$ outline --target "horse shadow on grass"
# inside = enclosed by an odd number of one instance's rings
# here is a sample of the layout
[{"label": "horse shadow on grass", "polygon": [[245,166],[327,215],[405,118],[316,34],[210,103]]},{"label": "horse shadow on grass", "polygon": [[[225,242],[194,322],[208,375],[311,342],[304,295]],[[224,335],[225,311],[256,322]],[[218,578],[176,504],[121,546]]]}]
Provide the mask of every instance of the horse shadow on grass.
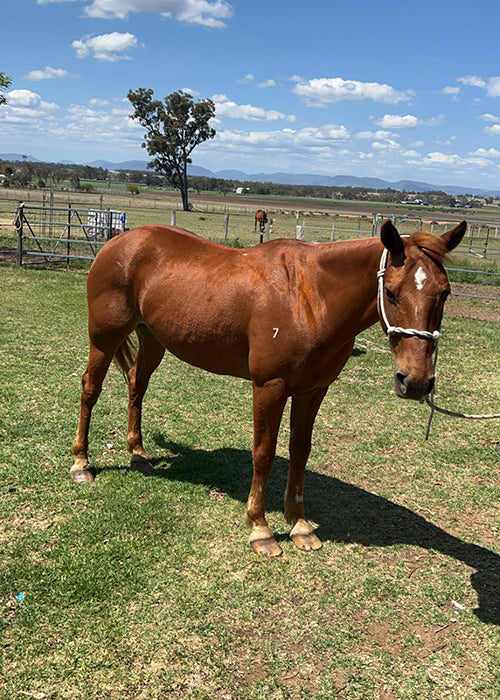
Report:
[{"label": "horse shadow on grass", "polygon": [[[305,489],[307,516],[320,524],[316,533],[321,539],[341,543],[357,543],[362,545],[383,547],[399,544],[415,545],[424,549],[433,549],[453,558],[476,570],[471,576],[471,583],[477,593],[479,606],[473,612],[484,623],[500,625],[500,558],[495,552],[457,538],[409,509],[382,497],[328,475],[307,471]],[[208,488],[219,490],[246,504],[252,476],[252,457],[250,451],[230,448],[224,448],[208,451],[165,440],[162,435],[155,435],[155,443],[167,453],[166,457],[151,460],[155,467],[150,477],[204,485]],[[288,468],[288,460],[277,457],[266,489],[266,511],[282,511]],[[289,535],[279,535],[275,537],[281,541]]]}]

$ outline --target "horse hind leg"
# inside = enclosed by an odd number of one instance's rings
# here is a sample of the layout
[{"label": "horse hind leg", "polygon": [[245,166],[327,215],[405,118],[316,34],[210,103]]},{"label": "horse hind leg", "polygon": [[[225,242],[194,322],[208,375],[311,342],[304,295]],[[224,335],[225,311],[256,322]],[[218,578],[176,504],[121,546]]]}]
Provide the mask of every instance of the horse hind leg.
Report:
[{"label": "horse hind leg", "polygon": [[265,512],[265,494],[268,477],[272,467],[275,455],[277,438],[281,420],[287,397],[282,380],[274,380],[259,388],[254,382],[253,389],[254,431],[253,460],[254,472],[246,509],[247,523],[251,528],[250,543],[255,553],[273,557],[281,555],[282,551],[266,521]]},{"label": "horse hind leg", "polygon": [[92,410],[100,395],[104,379],[116,349],[114,345],[108,346],[104,344],[99,347],[91,341],[87,368],[82,378],[81,406],[77,433],[72,447],[75,460],[70,472],[72,479],[78,483],[90,483],[94,478],[88,458],[88,443],[89,429]]},{"label": "horse hind leg", "polygon": [[143,445],[142,432],[141,428],[143,399],[148,386],[151,375],[160,363],[164,355],[165,350],[146,325],[139,325],[136,330],[139,342],[139,349],[135,361],[128,370],[129,399],[128,414],[127,449],[132,454],[131,461],[131,467],[145,473],[150,473],[153,469]]}]

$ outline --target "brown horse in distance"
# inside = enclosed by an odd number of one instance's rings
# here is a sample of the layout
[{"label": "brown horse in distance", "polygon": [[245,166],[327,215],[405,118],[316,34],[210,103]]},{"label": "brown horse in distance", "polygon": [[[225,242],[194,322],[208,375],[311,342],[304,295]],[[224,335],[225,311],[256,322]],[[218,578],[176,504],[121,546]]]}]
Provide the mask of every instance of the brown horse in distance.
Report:
[{"label": "brown horse in distance", "polygon": [[[212,372],[245,378],[252,381],[254,426],[253,461],[254,473],[246,509],[252,547],[256,553],[275,556],[282,552],[266,522],[264,500],[267,480],[273,463],[279,427],[287,399],[291,397],[289,474],[285,497],[285,514],[292,527],[290,537],[303,551],[321,548],[321,543],[305,516],[303,497],[304,477],[315,417],[330,384],[336,379],[351,354],[356,335],[378,321],[377,286],[380,290],[381,324],[388,334],[395,365],[395,390],[400,397],[423,400],[434,385],[432,358],[446,297],[451,289],[442,263],[445,255],[459,244],[466,230],[466,221],[439,237],[420,230],[403,239],[389,220],[382,226],[380,238],[317,244],[281,239],[246,249],[231,249],[175,227],[153,225],[136,228],[109,241],[98,254],[88,275],[88,297],[90,349],[88,367],[84,374],[79,425],[73,448],[75,463],[70,472],[75,481],[84,482],[94,479],[88,457],[89,420],[111,360],[115,357],[128,376],[129,396],[127,446],[133,461],[151,469],[141,436],[142,402],[151,374],[159,364],[166,349],[188,363]],[[136,355],[132,353],[129,335],[135,331],[140,344]]]},{"label": "brown horse in distance", "polygon": [[259,209],[255,214],[255,219],[254,230],[255,232],[257,228],[257,224],[259,224],[259,229],[262,234],[265,230],[265,227],[268,221],[267,213],[263,210]]}]

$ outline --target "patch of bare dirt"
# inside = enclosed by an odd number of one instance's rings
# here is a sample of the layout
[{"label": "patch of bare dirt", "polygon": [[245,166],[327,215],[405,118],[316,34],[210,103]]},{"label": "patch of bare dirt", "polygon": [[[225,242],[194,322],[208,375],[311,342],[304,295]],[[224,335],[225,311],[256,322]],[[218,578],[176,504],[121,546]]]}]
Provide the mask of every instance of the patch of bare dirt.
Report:
[{"label": "patch of bare dirt", "polygon": [[0,246],[0,264],[16,264],[16,249],[4,246]]},{"label": "patch of bare dirt", "polygon": [[472,318],[485,321],[500,322],[500,287],[489,285],[478,285],[463,283],[452,283],[452,294],[446,303],[445,314],[450,317],[459,317]]}]

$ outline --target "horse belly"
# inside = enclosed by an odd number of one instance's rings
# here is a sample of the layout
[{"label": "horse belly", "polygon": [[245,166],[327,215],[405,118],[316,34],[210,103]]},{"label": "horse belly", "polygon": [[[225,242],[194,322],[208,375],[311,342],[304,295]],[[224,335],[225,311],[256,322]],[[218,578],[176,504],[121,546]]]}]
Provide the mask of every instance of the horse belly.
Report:
[{"label": "horse belly", "polygon": [[160,304],[157,297],[143,304],[142,315],[150,329],[167,350],[183,361],[211,372],[249,378],[248,361],[248,343],[244,320],[234,305],[216,303],[205,295],[194,294],[186,289],[184,294],[162,295]]}]

